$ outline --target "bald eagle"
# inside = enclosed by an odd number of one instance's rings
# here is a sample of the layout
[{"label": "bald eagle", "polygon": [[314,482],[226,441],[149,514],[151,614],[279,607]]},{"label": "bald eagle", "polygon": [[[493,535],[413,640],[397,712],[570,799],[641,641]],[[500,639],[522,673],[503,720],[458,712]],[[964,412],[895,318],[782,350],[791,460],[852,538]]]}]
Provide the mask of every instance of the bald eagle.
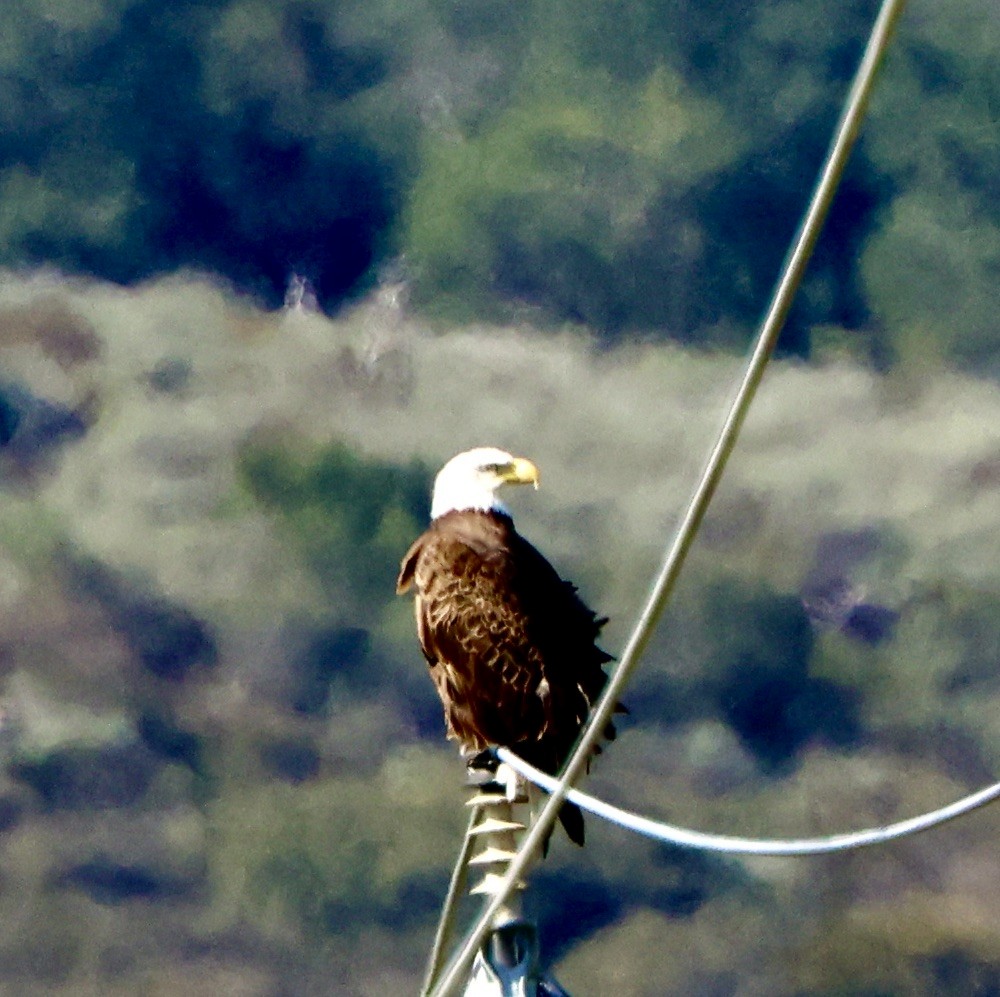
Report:
[{"label": "bald eagle", "polygon": [[[612,658],[595,643],[603,624],[538,550],[516,531],[510,514],[495,495],[504,484],[538,484],[539,474],[533,462],[494,448],[478,448],[459,454],[446,463],[434,481],[430,527],[413,543],[403,559],[396,592],[416,589],[415,608],[419,641],[443,706],[448,734],[468,757],[491,746],[507,746],[538,768],[555,774],[564,762],[607,679],[602,666]],[[583,818],[576,806],[564,804],[559,817],[571,840],[584,844]],[[613,739],[615,729],[609,724],[604,735]]]}]

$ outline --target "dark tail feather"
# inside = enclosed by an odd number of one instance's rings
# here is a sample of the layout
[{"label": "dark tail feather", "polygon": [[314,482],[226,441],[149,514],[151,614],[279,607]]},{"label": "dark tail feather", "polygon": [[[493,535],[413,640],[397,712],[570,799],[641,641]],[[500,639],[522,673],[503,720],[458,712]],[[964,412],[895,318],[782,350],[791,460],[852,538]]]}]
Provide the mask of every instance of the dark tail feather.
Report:
[{"label": "dark tail feather", "polygon": [[559,819],[570,840],[579,846],[583,846],[585,837],[583,814],[575,804],[567,802],[562,805],[559,814]]}]

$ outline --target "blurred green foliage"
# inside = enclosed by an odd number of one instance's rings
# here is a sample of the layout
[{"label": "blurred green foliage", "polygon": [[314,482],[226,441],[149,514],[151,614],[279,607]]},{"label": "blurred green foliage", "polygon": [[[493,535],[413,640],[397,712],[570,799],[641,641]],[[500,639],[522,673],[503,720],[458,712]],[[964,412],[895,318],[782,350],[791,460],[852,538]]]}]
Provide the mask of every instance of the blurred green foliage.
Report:
[{"label": "blurred green foliage", "polygon": [[[586,323],[607,339],[636,332],[740,349],[761,312],[813,180],[876,6],[873,0],[832,9],[802,2],[708,5],[682,0],[465,2],[362,0],[186,0],[165,7],[153,0],[93,0],[84,5],[11,0],[0,13],[0,263],[45,262],[126,282],[181,266],[210,270],[276,305],[292,273],[310,277],[327,308],[369,286],[387,260],[402,254],[413,280],[415,303],[439,319],[505,318],[529,309],[536,323]],[[954,7],[918,11],[903,22],[860,148],[835,206],[782,345],[809,356],[814,326],[822,327],[820,346],[885,363],[942,357],[980,371],[1000,368],[996,334],[1000,151],[996,130],[998,33],[984,0],[966,0]]]},{"label": "blurred green foliage", "polygon": [[330,588],[341,594],[349,592],[358,603],[373,608],[391,600],[395,576],[403,553],[429,518],[428,473],[418,462],[402,467],[362,457],[339,442],[318,448],[312,453],[302,453],[287,441],[283,444],[250,445],[239,464],[245,481],[254,499],[281,515],[306,560]]}]

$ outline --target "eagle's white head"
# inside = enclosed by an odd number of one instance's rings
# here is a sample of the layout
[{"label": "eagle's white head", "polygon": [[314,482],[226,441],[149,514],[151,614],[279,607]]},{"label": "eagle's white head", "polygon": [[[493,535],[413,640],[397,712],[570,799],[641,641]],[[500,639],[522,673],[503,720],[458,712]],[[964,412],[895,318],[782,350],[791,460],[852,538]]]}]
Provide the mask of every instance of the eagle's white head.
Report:
[{"label": "eagle's white head", "polygon": [[538,488],[539,472],[531,461],[496,448],[482,447],[460,453],[447,462],[436,477],[433,492],[431,515],[432,520],[448,512],[475,509],[486,511],[507,512],[495,494],[502,484],[531,484]]}]

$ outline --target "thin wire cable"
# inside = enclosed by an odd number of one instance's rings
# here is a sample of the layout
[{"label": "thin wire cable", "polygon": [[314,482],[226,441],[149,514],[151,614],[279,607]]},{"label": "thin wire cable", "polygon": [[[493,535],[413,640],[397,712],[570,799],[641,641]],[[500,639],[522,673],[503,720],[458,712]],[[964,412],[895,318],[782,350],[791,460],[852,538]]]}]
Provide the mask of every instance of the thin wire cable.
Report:
[{"label": "thin wire cable", "polygon": [[905,6],[906,0],[883,0],[812,197],[785,264],[743,378],[718,438],[635,628],[557,783],[510,865],[498,892],[488,903],[432,993],[434,997],[448,995],[468,969],[478,949],[490,929],[491,920],[513,886],[533,860],[550,831],[569,786],[579,778],[647,644],[678,577],[733,448],[782,327],[855,142],[867,106],[876,73],[887,48],[891,33]]},{"label": "thin wire cable", "polygon": [[[567,789],[566,798],[583,809],[624,828],[659,841],[683,847],[720,853],[765,856],[806,856],[846,850],[881,843],[923,831],[960,816],[1000,798],[1000,783],[996,783],[946,806],[893,824],[847,833],[814,838],[792,839],[762,839],[705,833],[660,822],[630,812],[576,789]],[[557,780],[534,767],[507,749],[503,748],[497,750],[499,758],[524,777],[549,793],[556,787]]]},{"label": "thin wire cable", "polygon": [[482,817],[483,807],[478,804],[472,807],[469,821],[464,840],[451,876],[447,893],[439,920],[420,992],[420,997],[427,997],[441,969],[444,955],[444,949],[450,935],[460,895],[464,893],[469,860],[473,845],[473,837],[472,832]]}]

